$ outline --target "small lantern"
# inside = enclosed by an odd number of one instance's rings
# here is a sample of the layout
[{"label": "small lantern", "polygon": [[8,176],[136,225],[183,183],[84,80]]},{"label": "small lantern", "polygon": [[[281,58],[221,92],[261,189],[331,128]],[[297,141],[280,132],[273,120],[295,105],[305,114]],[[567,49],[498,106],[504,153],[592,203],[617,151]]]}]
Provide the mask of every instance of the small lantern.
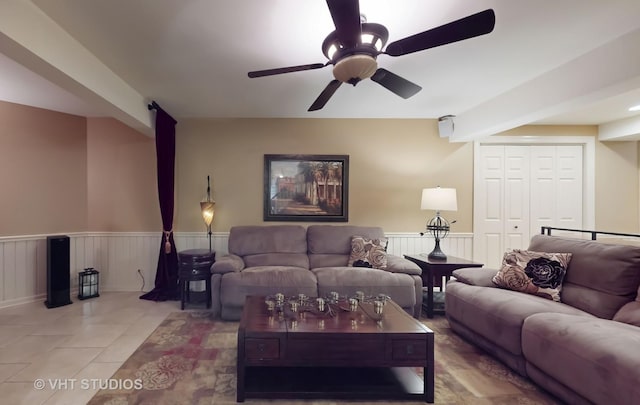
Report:
[{"label": "small lantern", "polygon": [[99,272],[93,268],[85,268],[83,272],[79,272],[79,282],[78,297],[81,301],[88,298],[99,297]]}]

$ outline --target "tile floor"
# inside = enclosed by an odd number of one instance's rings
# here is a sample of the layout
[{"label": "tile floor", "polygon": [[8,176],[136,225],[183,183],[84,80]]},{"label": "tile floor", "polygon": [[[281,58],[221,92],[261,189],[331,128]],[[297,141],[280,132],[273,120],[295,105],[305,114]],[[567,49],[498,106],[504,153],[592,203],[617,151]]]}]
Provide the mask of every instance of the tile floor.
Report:
[{"label": "tile floor", "polygon": [[[72,297],[73,304],[48,310],[42,301],[0,309],[0,403],[5,404],[81,405],[86,403],[99,389],[91,387],[99,380],[104,381],[109,378],[162,321],[171,312],[180,311],[179,301],[155,302],[138,299],[141,293],[107,293],[99,297],[82,301]],[[36,389],[38,379],[44,380],[44,389]]]}]

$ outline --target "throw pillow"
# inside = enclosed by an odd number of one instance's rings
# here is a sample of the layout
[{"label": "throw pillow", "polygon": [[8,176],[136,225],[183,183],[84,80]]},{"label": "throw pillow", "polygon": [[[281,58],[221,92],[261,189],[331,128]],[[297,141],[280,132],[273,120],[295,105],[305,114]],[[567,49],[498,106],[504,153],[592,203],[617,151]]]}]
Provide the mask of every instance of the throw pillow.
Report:
[{"label": "throw pillow", "polygon": [[516,249],[506,251],[501,268],[493,278],[493,282],[500,287],[536,295],[549,299],[560,302],[560,293],[563,280],[566,274],[567,267],[571,258],[571,253],[556,253],[536,252]]},{"label": "throw pillow", "polygon": [[386,243],[386,239],[370,239],[358,236],[354,236],[351,240],[351,251],[348,263],[348,267],[366,267],[380,269],[386,269],[387,265]]}]

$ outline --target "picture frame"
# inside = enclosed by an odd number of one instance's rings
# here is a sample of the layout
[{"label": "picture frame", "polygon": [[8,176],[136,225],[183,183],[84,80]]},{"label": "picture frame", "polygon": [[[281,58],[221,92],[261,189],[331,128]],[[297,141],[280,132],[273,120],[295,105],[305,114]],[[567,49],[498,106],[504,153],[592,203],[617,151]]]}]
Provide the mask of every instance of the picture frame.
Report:
[{"label": "picture frame", "polygon": [[348,222],[348,197],[349,155],[302,155],[264,154],[264,221],[336,222]]}]

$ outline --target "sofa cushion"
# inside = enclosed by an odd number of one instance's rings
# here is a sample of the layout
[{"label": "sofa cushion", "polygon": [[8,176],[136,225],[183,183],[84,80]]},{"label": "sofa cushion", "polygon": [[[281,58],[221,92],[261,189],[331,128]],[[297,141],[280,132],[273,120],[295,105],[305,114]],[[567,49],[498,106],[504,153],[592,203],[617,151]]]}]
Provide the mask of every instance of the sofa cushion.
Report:
[{"label": "sofa cushion", "polygon": [[386,239],[370,239],[359,236],[354,236],[351,240],[351,250],[348,265],[350,267],[365,267],[379,269],[385,269],[387,266],[387,256],[385,247]]},{"label": "sofa cushion", "polygon": [[555,312],[593,317],[589,314],[565,304],[542,298],[537,296],[504,289],[469,285],[452,279],[446,286],[445,302],[447,316],[453,318],[474,332],[492,341],[503,349],[515,355],[521,355],[521,331],[524,320],[531,315],[543,312]]},{"label": "sofa cushion", "polygon": [[496,270],[489,268],[462,268],[454,270],[452,274],[455,279],[461,282],[471,285],[489,287],[496,287],[493,279],[496,274]]},{"label": "sofa cushion", "polygon": [[241,256],[257,254],[280,253],[296,253],[307,254],[306,231],[304,227],[297,225],[275,225],[273,226],[238,226],[230,228],[230,232],[228,245],[229,253]]},{"label": "sofa cushion", "polygon": [[640,390],[637,385],[640,380],[640,333],[639,327],[597,318],[554,313],[532,315],[525,320],[522,330],[523,353],[528,361],[556,382],[568,388],[594,403],[607,404],[627,404],[640,403]]},{"label": "sofa cushion", "polygon": [[325,267],[347,267],[349,258],[349,255],[337,254],[308,254],[309,262],[309,268],[311,269]]},{"label": "sofa cushion", "polygon": [[268,266],[285,266],[298,267],[308,269],[309,267],[309,262],[307,254],[297,253],[266,253],[264,254],[259,254],[247,255],[243,257],[245,267]]},{"label": "sofa cushion", "polygon": [[309,269],[286,266],[259,266],[245,269],[239,272],[227,273],[221,279],[220,298],[223,307],[228,306],[243,307],[246,295],[271,295],[280,292],[288,296],[292,296],[303,293],[310,297],[317,296],[317,285],[315,275]]},{"label": "sofa cushion", "polygon": [[351,240],[353,236],[360,236],[371,239],[380,239],[384,238],[384,232],[382,228],[378,227],[370,227],[346,225],[310,225],[307,229],[307,242],[310,265],[311,269],[320,267],[341,266],[346,266],[348,262],[351,250]]},{"label": "sofa cushion", "polygon": [[328,267],[324,268],[317,268],[311,270],[316,276],[318,284],[318,296],[324,296],[333,291],[337,292],[341,295],[354,296],[356,291],[362,291],[368,296],[376,295],[380,293],[388,295],[399,305],[404,308],[413,308],[416,303],[416,289],[413,277],[409,275],[400,273],[393,273],[382,270],[367,268]]},{"label": "sofa cushion", "polygon": [[601,318],[612,319],[616,312],[625,304],[635,299],[640,283],[640,247],[607,244],[594,241],[543,235],[535,235],[531,240],[528,250],[552,252],[568,252],[573,254],[568,266],[561,294],[563,302],[593,314]]},{"label": "sofa cushion", "polygon": [[387,266],[385,270],[389,272],[405,273],[410,275],[421,276],[422,272],[421,268],[415,263],[403,257],[387,254]]},{"label": "sofa cushion", "polygon": [[493,279],[494,283],[501,287],[513,290],[536,295],[560,302],[560,292],[568,264],[571,258],[571,253],[557,253],[539,252],[517,249],[510,249],[504,254],[502,266]]},{"label": "sofa cushion", "polygon": [[243,270],[242,269],[246,266],[244,261],[241,257],[231,254],[218,257],[211,267],[212,273],[217,274],[221,274]]},{"label": "sofa cushion", "polygon": [[640,327],[640,301],[633,301],[626,304],[617,312],[613,318],[614,321],[621,322]]}]

